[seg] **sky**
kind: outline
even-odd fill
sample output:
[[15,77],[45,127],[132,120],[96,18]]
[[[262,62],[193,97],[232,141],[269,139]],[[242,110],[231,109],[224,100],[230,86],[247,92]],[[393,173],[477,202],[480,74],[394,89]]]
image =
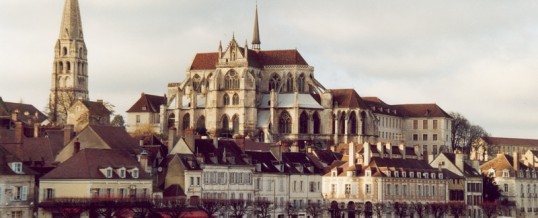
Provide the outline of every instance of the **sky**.
[[[494,137],[538,138],[538,5],[538,1],[485,1],[349,0],[332,1],[320,0],[273,0],[269,1],[239,0],[79,0],[85,40],[88,51],[90,100],[102,99],[115,105],[116,113],[123,114],[143,93],[164,95],[168,83],[182,81],[195,53],[216,52],[220,41],[226,46],[233,34],[241,45],[252,40],[254,10],[258,4],[261,45],[262,50],[297,49],[309,64],[315,68],[315,77],[327,88],[353,88],[362,96],[377,96],[389,104],[436,103],[446,111],[461,113],[474,124],[481,126]],[[5,101],[33,104],[39,109],[44,109],[48,100],[55,44],[59,34],[64,0],[1,0],[0,5],[0,96]]]

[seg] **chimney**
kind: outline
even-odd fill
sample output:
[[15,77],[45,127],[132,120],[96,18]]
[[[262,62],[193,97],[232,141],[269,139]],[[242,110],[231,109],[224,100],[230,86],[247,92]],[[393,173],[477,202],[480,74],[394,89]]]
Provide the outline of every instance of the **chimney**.
[[38,123],[34,123],[34,127],[33,131],[34,129],[33,136],[34,138],[38,138],[39,136],[39,128],[40,124]]
[[196,154],[196,159],[199,165],[205,164],[204,163],[204,156],[201,154]]
[[96,102],[102,105],[104,104],[103,100],[101,99],[97,99]]
[[171,152],[174,147],[175,144],[177,140],[176,129],[177,128],[173,127],[168,130],[168,152]]
[[515,172],[518,172],[519,168],[519,155],[517,151],[514,151],[513,154],[513,167]]
[[349,155],[348,166],[350,166],[350,167],[355,165],[355,145],[352,141],[350,144],[349,142],[348,157]]
[[297,143],[292,143],[291,147],[290,148],[290,152],[298,152],[299,148],[298,150],[298,146]]
[[384,150],[383,146],[381,142],[378,142],[377,145],[377,149],[380,155],[380,157],[384,157]]
[[139,140],[139,145],[140,147],[144,146],[144,140],[142,139]]
[[20,112],[16,109],[11,115],[11,119],[12,121],[17,122],[18,118],[18,113]]
[[398,148],[399,148],[400,152],[402,155],[402,159],[406,159],[406,147],[403,143],[401,144],[400,144]]
[[73,152],[73,156],[75,155],[80,151],[81,145],[78,139],[78,137],[74,143]]
[[390,143],[386,143],[385,146],[387,152],[390,159],[392,159],[392,145]]
[[65,125],[64,128],[64,145],[66,145],[72,140],[74,133],[74,126],[72,125]]
[[463,152],[462,154],[461,150],[457,149],[455,153],[455,161],[456,167],[462,171],[463,173],[464,169],[464,163]]
[[186,143],[190,148],[193,152],[195,147],[195,142],[194,129],[190,128],[188,128],[184,130],[184,138]]
[[148,155],[147,151],[143,150],[140,154],[140,157],[139,161],[141,166],[144,171],[144,172],[148,172]]
[[24,130],[22,122],[17,122],[19,121],[15,122],[15,143],[20,144],[22,144],[23,140]]
[[363,161],[364,159],[363,165],[366,166],[369,164],[371,156],[370,145],[368,142],[365,142],[363,145]]

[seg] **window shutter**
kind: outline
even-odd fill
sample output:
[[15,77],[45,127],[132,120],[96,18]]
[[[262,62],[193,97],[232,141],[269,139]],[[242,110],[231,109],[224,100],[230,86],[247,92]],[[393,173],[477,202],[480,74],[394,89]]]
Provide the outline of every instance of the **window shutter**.
[[10,201],[14,201],[15,196],[16,188],[15,186],[11,186],[11,190]]
[[22,201],[26,201],[27,200],[28,190],[28,186],[23,186],[22,188],[21,195],[21,199]]

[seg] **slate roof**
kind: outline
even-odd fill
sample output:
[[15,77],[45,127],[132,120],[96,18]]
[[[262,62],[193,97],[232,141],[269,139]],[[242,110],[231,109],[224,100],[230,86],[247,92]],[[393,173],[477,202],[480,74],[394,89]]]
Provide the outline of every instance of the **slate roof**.
[[[308,65],[308,64],[297,50],[280,50],[260,51],[250,50],[249,48],[247,58],[248,66],[260,68],[264,66],[275,65]],[[218,62],[219,57],[218,52],[214,52],[210,53],[200,53],[196,54],[190,68],[192,70],[208,70],[215,69]],[[240,48],[240,50],[244,55],[244,48]]]
[[489,144],[498,145],[519,145],[534,146],[538,146],[538,139],[531,139],[515,138],[511,138],[493,137],[483,137],[484,141],[485,141]]
[[403,104],[399,105],[395,105],[393,106],[399,110],[403,111],[404,116],[409,117],[441,117],[452,118],[451,116],[436,104]]
[[17,115],[17,120],[25,123],[28,124],[35,123],[32,121],[37,121],[39,124],[47,119],[47,116],[40,111],[32,105],[28,104],[19,103],[5,102],[5,104],[10,114],[14,112],[14,111],[18,111],[19,112]]
[[101,102],[96,102],[83,100],[79,100],[88,110],[92,115],[94,115],[107,116],[111,114],[111,111],[107,109],[103,103]]
[[[42,177],[41,179],[86,179],[90,180],[95,179],[123,179],[130,180],[151,179],[150,175],[145,172],[136,160],[136,157],[127,152],[122,150],[106,149],[93,149],[90,148],[82,150],[67,160],[62,163],[56,168]],[[139,178],[133,178],[127,171],[125,178],[121,178],[114,172],[112,178],[106,178],[104,174],[100,170],[109,167],[116,169],[124,166],[128,171],[136,166],[139,170]]]
[[333,96],[333,102],[336,102],[338,106],[336,107],[341,108],[360,108],[364,109],[368,108],[368,106],[354,89],[331,89],[330,91]]
[[22,174],[19,174],[13,171],[12,169],[9,165],[9,163],[14,162],[21,162],[21,160],[17,159],[14,155],[5,149],[1,147],[0,148],[0,176],[19,175],[36,175],[36,172],[35,172],[26,166],[22,164]]
[[322,162],[328,165],[330,165],[335,161],[341,160],[343,155],[341,153],[337,153],[330,150],[322,149],[324,150],[320,149],[319,150],[315,150],[313,151],[316,156],[317,154],[318,159]]
[[260,164],[261,166],[261,172],[268,173],[280,173],[280,170],[274,165],[278,162],[277,160],[271,152],[263,151],[246,151],[245,153],[251,157],[253,161],[253,164]]
[[163,197],[169,197],[167,198],[174,197],[186,197],[186,195],[184,191],[181,186],[177,184],[172,184],[174,185],[171,185],[163,191]]
[[94,131],[97,135],[99,137],[112,149],[116,149],[131,150],[131,151],[136,147],[138,147],[139,143],[126,132],[125,128],[121,127],[107,126],[94,125],[90,125],[86,128],[89,128]]
[[[285,165],[285,171],[289,173],[296,174],[322,174],[324,171],[322,166],[321,168],[321,163],[316,163],[317,159],[313,155],[309,155],[305,153],[301,152],[282,152],[282,161]],[[303,169],[303,172],[301,172],[296,168],[296,164],[300,165]],[[313,167],[312,171],[307,168],[309,167]]]
[[[513,160],[513,156],[505,154],[497,154],[497,156],[489,161],[485,163],[480,166],[480,171],[481,169],[482,173],[486,173],[491,168],[495,169],[496,175],[497,176],[501,177],[503,172],[503,170],[509,170],[512,175],[514,173]],[[522,170],[529,169],[520,161],[518,165],[520,170]]]
[[42,161],[46,163],[50,163],[54,162],[55,157],[63,147],[63,131],[57,130],[49,130],[46,132],[46,136],[36,138],[23,136],[22,145],[15,142],[15,130],[0,129],[0,145],[11,153],[15,155],[22,161]]
[[166,105],[167,101],[166,97],[162,96],[153,95],[142,93],[140,97],[135,103],[127,112],[144,112],[159,113],[160,111],[160,106],[162,105]]
[[195,151],[199,155],[204,156],[204,164],[223,165],[247,165],[248,163],[244,162],[241,154],[243,153],[237,144],[232,140],[218,140],[218,148],[215,148],[214,144],[212,139],[195,139]]

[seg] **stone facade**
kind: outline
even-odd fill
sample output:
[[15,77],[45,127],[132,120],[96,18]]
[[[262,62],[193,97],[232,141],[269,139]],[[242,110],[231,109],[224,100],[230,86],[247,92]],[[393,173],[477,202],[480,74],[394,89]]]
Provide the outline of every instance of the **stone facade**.
[[53,123],[61,124],[65,124],[67,111],[76,99],[89,100],[88,83],[88,70],[87,49],[84,40],[79,6],[77,0],[66,0],[59,36],[55,46],[53,68],[51,84],[51,91],[49,101],[50,118]]

